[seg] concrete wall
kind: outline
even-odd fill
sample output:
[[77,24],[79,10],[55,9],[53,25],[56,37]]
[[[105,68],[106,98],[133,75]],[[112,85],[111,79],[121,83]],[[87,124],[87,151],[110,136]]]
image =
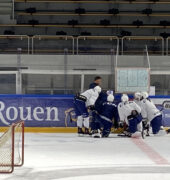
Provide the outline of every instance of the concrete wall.
[[[50,70],[63,70],[64,68],[64,60],[66,57],[67,61],[67,68],[68,70],[81,69],[94,70],[92,69],[98,70],[109,71],[115,60],[115,56],[107,55],[66,55],[68,56],[60,55],[21,55],[21,66],[28,67],[29,69]],[[148,67],[148,64],[146,56],[118,56],[118,67]],[[170,56],[150,56],[149,59],[150,59],[151,67],[152,72],[157,71],[164,71],[161,73],[165,73],[167,74],[170,68]],[[0,55],[0,67],[16,67],[17,65],[17,55]]]
[[[80,91],[81,87],[81,82],[82,74],[84,74],[84,88],[87,89],[89,84],[93,81],[93,79],[96,75],[100,75],[103,79],[103,83],[102,85],[103,89],[114,89],[114,71],[115,57],[107,55],[70,55],[66,56],[60,55],[21,55],[21,67],[26,68],[22,70],[22,93],[27,94],[62,94],[64,89],[66,88],[68,93],[74,93]],[[151,70],[151,85],[156,87],[156,94],[160,94],[165,95],[170,94],[170,56],[150,56]],[[118,56],[118,67],[148,67],[148,63],[146,57],[140,56]],[[0,71],[0,74],[4,72],[3,67],[7,70],[11,70],[9,68],[13,67],[17,67],[18,59],[19,55],[0,55],[0,67],[3,71]],[[9,87],[4,89],[0,88],[0,93],[10,93],[7,89],[15,85],[15,79],[13,82],[9,81],[9,77],[7,77],[5,81],[5,77],[3,74],[3,78],[0,78],[0,87]],[[65,77],[67,81],[65,85]],[[66,61],[66,66],[64,64]],[[66,76],[64,75],[66,72]]]

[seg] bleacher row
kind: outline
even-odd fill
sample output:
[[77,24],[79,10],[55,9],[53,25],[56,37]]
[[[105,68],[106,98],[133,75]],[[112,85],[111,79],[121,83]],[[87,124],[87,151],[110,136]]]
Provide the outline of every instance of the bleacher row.
[[[90,54],[103,54],[112,55],[116,54],[117,48],[119,54],[122,55],[144,54],[146,44],[147,45],[149,54],[156,55],[168,55],[170,51],[169,41],[170,37],[165,39],[160,36],[125,36],[121,38],[114,36],[80,36],[76,37],[70,36],[61,36],[37,35],[32,37],[25,35],[0,35],[0,53],[15,53],[20,52],[18,49],[22,49],[20,53],[33,54]],[[138,46],[135,45],[138,44]]]
[[[5,35],[0,37],[0,53],[7,52],[7,53],[16,52],[16,48],[22,48],[22,52],[33,54],[34,53],[45,53],[60,54],[65,53],[64,49],[68,49],[68,53],[75,54],[87,53],[92,54],[98,53],[103,54],[110,54],[111,49],[116,49],[116,46],[119,45],[119,54],[142,54],[146,44],[148,47],[149,53],[154,54],[169,55],[170,21],[169,19],[170,15],[170,0],[88,0],[18,0],[8,0],[15,5],[13,9],[14,11],[12,16],[16,18],[16,23],[2,23],[0,18],[0,34]],[[23,43],[23,38],[27,39],[27,43]],[[5,6],[5,0],[0,0]],[[4,8],[0,6],[0,11]]]
[[[170,21],[166,20],[170,15],[169,9],[170,7],[170,1],[160,0],[104,0],[106,1],[101,0],[95,1],[91,0],[65,0],[61,1],[57,0],[15,0],[15,14],[17,21],[17,25],[12,25],[4,24],[0,27],[31,28],[50,28],[57,29],[57,35],[115,35],[118,36],[136,35],[133,29],[143,30],[141,29],[150,29],[149,35],[153,35],[152,29],[159,29],[163,30],[162,32],[155,34],[156,36],[163,35],[167,37],[168,33],[164,32],[166,29],[169,33],[170,25]],[[95,33],[96,28],[101,32]],[[116,33],[118,28],[120,32]],[[51,35],[51,33],[47,33],[47,35]],[[113,34],[112,33],[113,29],[115,29]],[[62,31],[63,28],[66,31]],[[77,33],[73,34],[73,31],[75,32]],[[155,18],[151,19],[148,18]],[[51,31],[55,30],[48,30]]]
[[115,4],[154,4],[152,3],[157,4],[169,4],[170,2],[167,0],[104,0],[106,1],[102,0],[15,0],[15,2],[48,2],[63,3],[63,2],[68,3],[94,3]]

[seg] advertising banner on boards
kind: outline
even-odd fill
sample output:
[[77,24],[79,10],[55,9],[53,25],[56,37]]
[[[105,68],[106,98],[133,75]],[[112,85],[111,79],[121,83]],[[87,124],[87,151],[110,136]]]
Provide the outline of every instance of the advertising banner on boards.
[[12,96],[0,96],[0,126],[7,126],[15,122],[20,120],[24,120],[25,122],[25,126],[28,127],[56,127],[75,126],[74,122],[70,123],[70,121],[68,117],[68,113],[66,113],[73,109],[73,96],[16,96],[18,95],[14,96],[10,95]]
[[[60,95],[62,96],[50,96],[23,95],[0,95],[0,126],[8,126],[13,123],[20,120],[24,120],[25,122],[25,126],[28,127],[75,127],[76,125],[76,119],[74,111],[73,101],[73,97],[72,95],[68,96]],[[169,127],[170,127],[170,97],[158,97],[154,96],[156,97],[151,97],[152,100],[161,111],[162,113],[164,126]]]

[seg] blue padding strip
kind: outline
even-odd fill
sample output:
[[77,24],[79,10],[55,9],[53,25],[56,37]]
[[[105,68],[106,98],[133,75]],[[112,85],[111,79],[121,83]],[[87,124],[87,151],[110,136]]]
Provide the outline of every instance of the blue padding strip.
[[[44,95],[28,94],[0,94],[0,98],[6,97],[7,98],[11,98],[9,97],[15,98],[19,98],[23,97],[30,98],[28,97],[33,98],[68,98],[70,99],[74,97],[74,95],[72,94],[66,95],[62,94],[58,95]],[[150,98],[159,98],[161,99],[170,98],[170,95],[165,95],[167,96],[161,95],[158,95],[154,96],[150,96]],[[122,94],[116,94],[115,97],[115,99],[120,99]],[[133,98],[133,95],[129,95],[128,94],[129,98]]]
[[30,95],[26,94],[28,95],[16,94],[18,95],[14,94],[0,94],[0,98],[6,97],[4,98],[11,98],[9,97],[14,98],[23,98],[21,97],[26,98],[24,97],[29,98],[69,98],[69,99],[74,97],[74,95]]
[[163,99],[170,98],[170,95],[157,95],[155,96],[150,96],[150,98],[158,98]]

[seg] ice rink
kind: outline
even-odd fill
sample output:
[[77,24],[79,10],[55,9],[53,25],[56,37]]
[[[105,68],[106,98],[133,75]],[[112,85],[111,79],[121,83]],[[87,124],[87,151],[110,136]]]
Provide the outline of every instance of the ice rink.
[[77,137],[77,134],[55,134],[25,133],[25,163],[23,167],[15,168],[13,174],[0,174],[0,180],[77,180],[119,180],[131,180],[135,179],[142,180],[170,180],[170,134],[163,137],[148,137],[144,140],[119,137],[115,135],[111,135],[110,138],[100,139],[96,139],[88,137]]

